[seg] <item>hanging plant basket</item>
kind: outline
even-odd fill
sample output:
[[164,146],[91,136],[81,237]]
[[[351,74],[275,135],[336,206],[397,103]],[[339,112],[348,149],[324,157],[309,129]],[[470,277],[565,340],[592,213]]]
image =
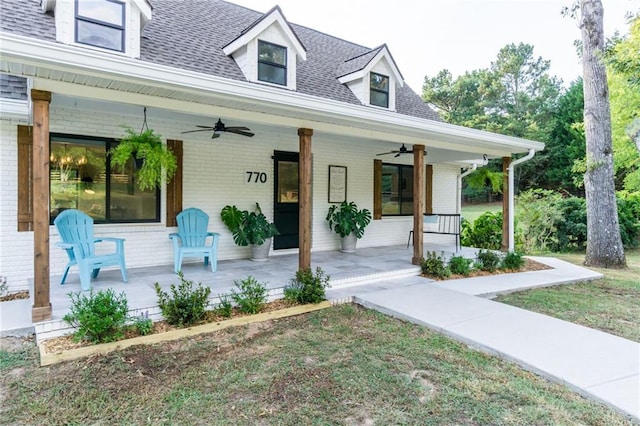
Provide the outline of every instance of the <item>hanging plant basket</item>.
[[177,161],[174,155],[162,141],[161,135],[157,134],[151,129],[144,130],[139,134],[130,128],[126,128],[126,135],[109,153],[111,157],[111,166],[123,169],[132,158],[134,159],[136,168],[138,172],[137,177],[137,184],[141,190],[151,189],[162,186],[163,170],[165,171],[167,183],[171,180],[174,175],[177,168]]

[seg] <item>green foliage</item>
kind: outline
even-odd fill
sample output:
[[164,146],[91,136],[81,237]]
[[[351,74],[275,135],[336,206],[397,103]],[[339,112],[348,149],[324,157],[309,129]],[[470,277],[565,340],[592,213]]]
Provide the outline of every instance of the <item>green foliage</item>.
[[497,253],[493,251],[489,250],[480,250],[477,255],[476,260],[475,266],[482,271],[493,272],[498,268],[501,263],[501,256]]
[[503,258],[501,264],[501,269],[516,270],[520,270],[525,264],[525,260],[522,254],[518,252],[514,251],[509,251]]
[[355,202],[347,202],[345,201],[338,205],[332,205],[329,209],[326,218],[328,222],[330,229],[336,232],[341,237],[345,237],[353,233],[358,240],[363,237],[366,226],[371,222],[371,212],[366,209],[359,210]]
[[77,329],[73,336],[76,341],[87,340],[93,343],[100,343],[116,341],[124,336],[124,330],[128,317],[128,306],[126,296],[124,292],[117,295],[110,289],[95,292],[91,291],[88,296],[80,292],[68,294],[71,299],[70,312],[63,317],[64,321]]
[[284,288],[284,297],[287,302],[304,304],[309,303],[318,303],[326,299],[325,289],[329,287],[329,283],[330,277],[324,273],[320,267],[316,267],[315,275],[310,268],[297,270],[295,278],[291,279],[289,285]]
[[163,291],[157,281],[154,286],[158,300],[158,304],[164,317],[169,324],[175,325],[181,327],[191,325],[204,318],[209,297],[211,290],[209,287],[203,287],[200,282],[194,289],[194,282],[184,278],[183,274],[180,270],[178,274],[180,281],[179,285],[170,284],[171,295]]
[[148,311],[144,314],[140,314],[139,316],[133,318],[133,325],[137,332],[141,335],[148,335],[152,333],[153,329],[153,322],[148,316]]
[[161,136],[157,134],[152,130],[145,130],[139,134],[130,128],[125,128],[126,136],[120,140],[118,144],[109,151],[112,166],[119,166],[122,170],[133,157],[143,161],[141,168],[137,171],[137,183],[141,190],[151,189],[162,186],[162,172],[165,171],[167,181],[171,180],[177,168],[177,161],[174,155],[162,141]]
[[239,311],[250,314],[257,314],[263,309],[267,299],[267,293],[266,284],[258,282],[254,277],[249,276],[245,279],[239,281],[235,279],[234,283],[241,292],[231,291],[231,298],[237,304]]
[[502,242],[502,212],[486,212],[479,216],[475,221],[472,227],[463,228],[461,232],[461,237],[462,245],[493,250],[500,250]]
[[231,318],[233,311],[233,306],[230,300],[228,295],[219,295],[220,302],[215,311],[217,313],[222,316],[226,318]]
[[560,219],[556,223],[557,232],[555,244],[549,247],[550,250],[557,252],[578,251],[582,251],[586,249],[587,233],[587,223],[586,202],[584,198],[576,197],[570,197],[562,199],[557,205],[560,211]]
[[451,275],[451,271],[447,265],[442,255],[438,255],[435,251],[426,251],[426,257],[421,260],[421,270],[422,274],[433,277],[438,278],[446,278]]
[[457,274],[466,276],[470,274],[471,270],[471,265],[474,261],[472,259],[468,259],[463,256],[452,256],[449,261],[448,267],[453,274]]
[[269,223],[257,202],[255,206],[255,211],[251,212],[246,210],[242,211],[235,206],[228,205],[223,208],[221,212],[221,218],[226,227],[232,232],[234,241],[238,246],[261,245],[268,239],[280,234],[274,223]]
[[559,206],[562,199],[561,195],[556,192],[546,190],[537,189],[526,191],[520,194],[517,201],[518,205],[522,207],[517,210],[518,224],[522,231],[523,239],[523,248],[524,252],[529,253],[536,251],[546,252],[557,243],[557,224],[562,218]]
[[619,196],[617,200],[618,216],[622,241],[625,248],[637,247],[639,244],[638,238],[640,235],[640,191],[633,193],[625,193],[625,196]]

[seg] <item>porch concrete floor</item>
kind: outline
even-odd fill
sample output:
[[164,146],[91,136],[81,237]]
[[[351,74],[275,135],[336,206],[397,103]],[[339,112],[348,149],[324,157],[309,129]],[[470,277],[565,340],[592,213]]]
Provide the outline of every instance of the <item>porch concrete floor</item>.
[[[358,248],[355,253],[343,253],[339,251],[329,251],[313,252],[311,258],[312,269],[319,267],[330,277],[331,288],[338,289],[386,278],[419,275],[419,267],[411,263],[413,247],[397,246]],[[233,281],[243,279],[251,275],[259,281],[266,283],[271,298],[280,297],[283,289],[294,276],[298,266],[298,253],[273,255],[265,262],[255,262],[245,259],[219,261],[217,271],[213,274],[209,267],[205,268],[202,260],[182,264],[182,270],[185,278],[210,287],[212,303],[217,303],[219,295],[229,293],[235,286]],[[136,268],[127,268],[128,282],[122,283],[120,269],[109,269],[101,271],[98,277],[92,280],[93,290],[113,289],[117,293],[124,292],[127,298],[129,309],[135,313],[147,312],[151,318],[158,319],[160,315],[153,283],[158,282],[165,291],[169,290],[170,285],[179,283],[178,277],[173,271],[173,264],[159,266]],[[77,268],[72,268],[65,284],[60,286],[61,275],[51,276],[51,288],[52,320],[34,324],[39,341],[72,331],[61,319],[69,310],[71,303],[69,293],[81,291]],[[437,245],[427,243],[424,250],[442,252],[448,257],[456,250],[454,245]],[[477,249],[463,247],[459,253],[471,258],[475,256]]]

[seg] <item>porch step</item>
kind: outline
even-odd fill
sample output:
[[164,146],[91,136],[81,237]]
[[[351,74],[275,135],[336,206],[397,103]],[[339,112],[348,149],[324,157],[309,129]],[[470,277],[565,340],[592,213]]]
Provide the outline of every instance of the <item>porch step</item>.
[[[351,277],[340,278],[330,280],[330,289],[342,289],[360,285],[371,282],[419,275],[421,267],[415,266],[413,267],[404,269]],[[54,318],[54,319],[33,324],[37,343],[53,338],[73,333],[75,328],[69,326],[62,318]],[[129,310],[130,316],[134,316],[145,315],[154,321],[159,321],[163,319],[160,309],[157,305],[153,305]],[[268,289],[268,300],[271,301],[283,297],[284,286]],[[218,296],[210,297],[210,306],[212,307],[217,305],[221,302]],[[346,298],[332,301],[335,303],[346,303],[351,301],[351,298],[347,297]]]

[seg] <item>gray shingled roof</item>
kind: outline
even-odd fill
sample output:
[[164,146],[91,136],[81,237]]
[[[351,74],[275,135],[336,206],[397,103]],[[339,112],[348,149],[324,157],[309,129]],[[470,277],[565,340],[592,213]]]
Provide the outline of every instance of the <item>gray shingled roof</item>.
[[377,48],[375,48],[365,53],[355,57],[350,58],[339,64],[336,70],[335,74],[338,78],[352,73],[360,70],[364,69],[367,65],[378,53],[382,48],[384,46],[380,46]]
[[26,78],[10,75],[4,74],[0,74],[0,97],[3,98],[19,100],[27,100],[27,82]]
[[[141,38],[141,60],[236,80],[247,81],[234,59],[223,54],[222,48],[237,37],[248,27],[261,18],[264,14],[221,0],[153,0],[153,16],[143,30]],[[297,92],[357,105],[362,104],[346,85],[340,84],[335,73],[347,61],[365,60],[373,51],[368,48],[292,23],[291,27],[307,50],[307,60],[299,62],[297,73]],[[53,16],[41,12],[38,0],[0,0],[0,14],[4,17],[0,22],[0,28],[5,31],[55,42],[55,22]],[[436,120],[441,120],[407,84],[396,90],[396,109],[401,114]]]

